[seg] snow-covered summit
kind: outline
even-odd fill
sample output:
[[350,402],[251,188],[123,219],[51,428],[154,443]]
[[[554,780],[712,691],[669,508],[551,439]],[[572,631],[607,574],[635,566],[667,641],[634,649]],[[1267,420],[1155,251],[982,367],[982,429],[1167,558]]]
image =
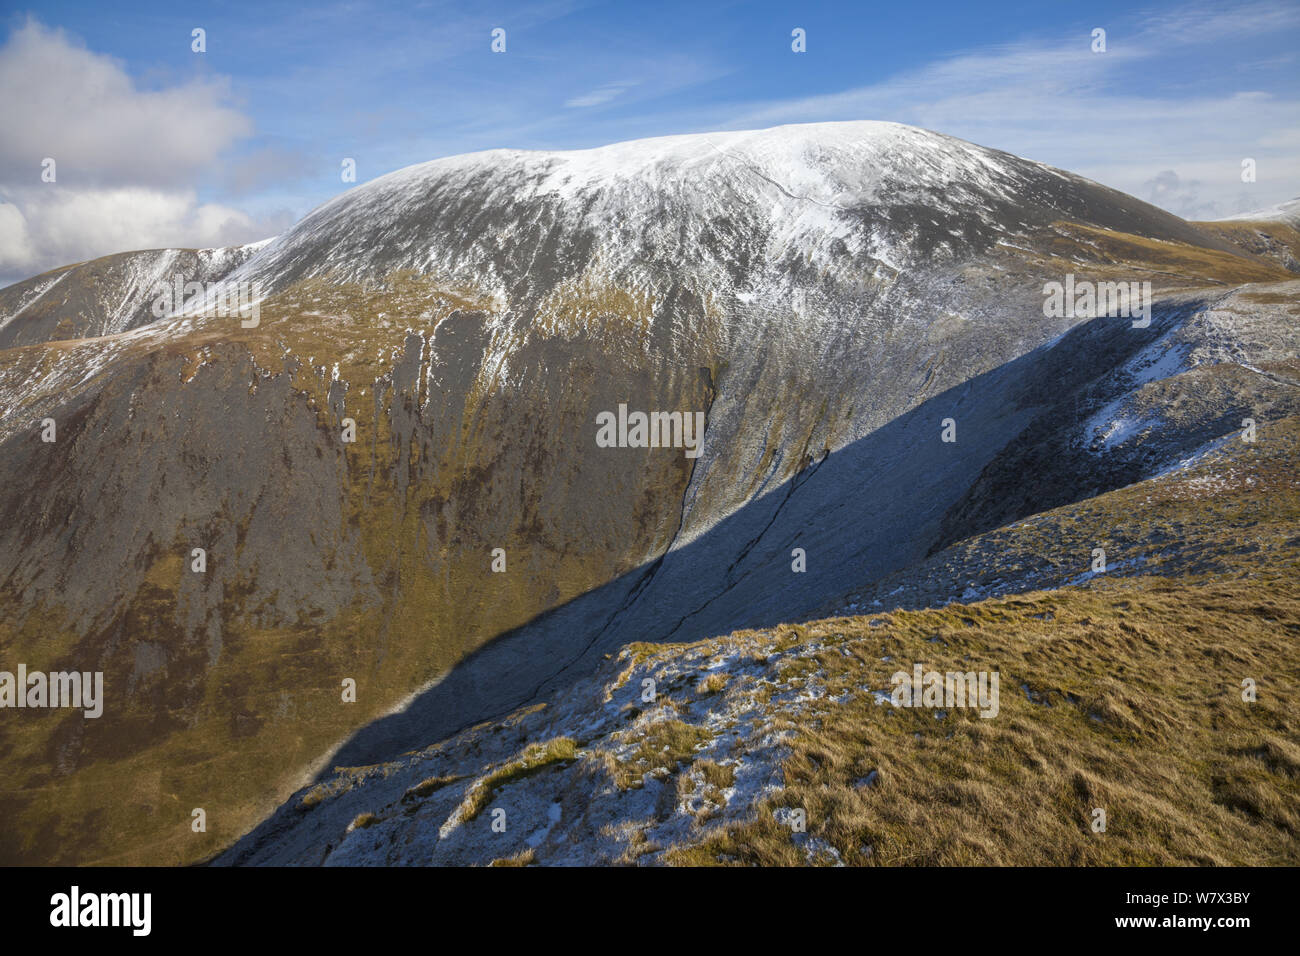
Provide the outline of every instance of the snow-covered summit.
[[1294,226],[1300,223],[1300,196],[1290,200],[1268,207],[1225,217],[1217,221],[1280,221]]
[[349,190],[316,209],[231,278],[258,278],[271,291],[314,275],[364,283],[401,268],[434,275],[516,304],[539,301],[563,281],[578,279],[646,289],[666,275],[696,290],[764,294],[785,284],[797,260],[827,276],[894,275],[918,263],[967,258],[1064,218],[1164,239],[1196,241],[1194,230],[1177,217],[1066,172],[930,131],[889,122],[843,122],[661,137],[574,151],[495,150],[449,157],[401,169]]
[[676,135],[621,142],[595,148],[563,151],[525,150],[494,150],[458,155],[408,167],[379,178],[369,185],[385,189],[416,184],[431,176],[477,175],[486,171],[516,169],[528,179],[532,194],[572,198],[633,183],[670,190],[690,180],[708,181],[722,177],[757,175],[806,198],[833,203],[837,198],[870,199],[890,174],[900,175],[916,186],[943,185],[960,181],[980,181],[992,188],[1007,171],[994,152],[945,135],[897,123],[863,121],[789,125],[767,129]]

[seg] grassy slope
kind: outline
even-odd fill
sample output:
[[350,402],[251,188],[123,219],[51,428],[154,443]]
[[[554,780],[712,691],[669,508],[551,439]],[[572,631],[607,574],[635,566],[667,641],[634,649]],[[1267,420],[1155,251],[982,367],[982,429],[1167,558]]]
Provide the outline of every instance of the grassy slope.
[[1199,231],[1230,242],[1256,257],[1270,259],[1292,272],[1300,272],[1300,231],[1290,224],[1282,221],[1236,221],[1199,222],[1193,223]]
[[[972,567],[988,567],[1001,553],[1006,577],[1028,562],[1057,565],[1057,582],[1086,569],[1089,543],[1104,538],[1145,557],[1078,586],[1029,591],[974,603],[822,619],[741,633],[688,645],[630,645],[596,677],[611,714],[592,723],[589,710],[569,725],[544,711],[522,712],[513,721],[530,747],[570,726],[586,726],[571,761],[573,782],[530,796],[524,781],[493,796],[505,807],[545,806],[566,792],[580,795],[579,813],[599,820],[611,805],[616,822],[605,827],[603,844],[579,824],[574,839],[592,840],[592,859],[695,865],[1227,864],[1300,863],[1300,426],[1294,419],[1274,424],[1256,446],[1230,446],[1181,472],[1131,486],[962,542],[922,569],[952,592]],[[970,710],[893,709],[871,693],[889,690],[891,674],[920,662],[928,671],[998,671],[1001,711],[983,720]],[[527,750],[491,757],[489,744],[505,725],[482,727],[431,749],[440,773],[465,768],[464,796],[508,777]],[[772,759],[779,785],[752,803],[730,790],[738,776],[769,779],[770,771],[753,765]],[[376,812],[394,827],[376,838],[376,848],[404,845],[403,821],[415,810],[404,802]],[[508,840],[492,847],[500,862],[547,863],[554,846],[516,847]],[[395,765],[346,772],[327,789],[336,794],[367,774],[382,777],[402,771]],[[781,822],[783,808],[804,808],[808,832],[798,835]],[[655,676],[661,695],[654,706],[634,703],[645,676]],[[652,777],[661,787],[646,816],[646,804],[627,803]],[[1105,833],[1091,832],[1092,810],[1107,812]],[[1258,684],[1258,700],[1242,700],[1242,680]],[[435,829],[440,810],[407,827]]]
[[[809,835],[835,848],[846,862],[889,864],[1295,864],[1300,858],[1300,612],[1300,424],[1295,418],[1271,425],[1266,438],[1253,446],[1235,444],[1179,474],[1118,490],[955,545],[911,575],[932,582],[928,600],[962,589],[969,573],[1009,579],[1053,565],[1066,577],[1086,570],[1091,546],[1104,541],[1126,576],[1098,575],[1085,586],[1007,596],[974,604],[822,620],[788,630],[800,641],[825,641],[816,659],[826,699],[858,686],[886,687],[889,674],[919,661],[929,670],[995,670],[1001,674],[1001,712],[988,721],[958,710],[937,721],[932,711],[879,708],[861,695],[823,706],[813,725],[801,719],[785,766],[786,790],[769,805],[806,808]],[[769,811],[752,820],[671,850],[668,859],[680,863],[797,863],[809,856]],[[1107,833],[1092,834],[1088,822],[1095,806],[1108,810]],[[1242,679],[1257,681],[1258,702],[1242,702]],[[872,787],[853,786],[873,771],[879,772]]]
[[[987,721],[969,712],[896,709],[855,693],[845,703],[820,705],[799,719],[784,766],[785,788],[750,819],[670,848],[667,862],[789,864],[823,861],[808,841],[822,841],[849,864],[1296,864],[1300,825],[1300,670],[1293,650],[1300,631],[1300,590],[1291,574],[1252,579],[1174,582],[1149,578],[1116,580],[1088,589],[1038,593],[943,609],[819,621],[790,631],[795,640],[823,640],[827,646],[814,658],[826,698],[862,686],[887,688],[889,674],[919,661],[930,671],[998,670],[1001,677],[1000,713]],[[777,807],[804,807],[808,836],[800,838],[776,820]],[[1248,676],[1259,683],[1259,701],[1243,703],[1239,683]],[[1099,806],[1108,812],[1105,834],[1090,832],[1091,811]]]
[[[58,756],[54,722],[4,740],[6,765],[46,768],[5,782],[5,816],[18,822],[0,844],[0,857],[108,863],[182,862],[201,858],[242,832],[296,786],[302,769],[348,733],[457,660],[476,643],[608,578],[607,554],[564,553],[560,577],[544,558],[532,576],[495,595],[484,589],[481,554],[497,541],[464,541],[462,555],[441,555],[446,562],[436,577],[414,548],[394,548],[394,541],[420,541],[420,503],[472,496],[462,468],[397,510],[391,469],[371,466],[375,450],[385,465],[414,451],[396,447],[386,415],[376,416],[370,388],[362,399],[356,391],[388,373],[391,363],[376,356],[402,347],[406,321],[382,321],[380,311],[430,310],[435,314],[478,305],[461,294],[399,284],[397,291],[375,299],[360,291],[305,284],[265,308],[263,328],[246,332],[226,324],[206,338],[201,332],[166,347],[182,382],[193,377],[204,360],[233,361],[235,351],[253,356],[257,369],[285,372],[284,344],[316,362],[291,374],[319,413],[321,428],[335,429],[328,413],[328,367],[338,359],[342,378],[354,382],[347,406],[367,440],[346,449],[349,475],[346,521],[360,529],[369,566],[388,572],[376,582],[383,588],[401,582],[400,598],[380,610],[355,606],[324,624],[270,629],[230,622],[226,657],[206,685],[198,711],[163,708],[169,725],[184,721],[186,733],[171,733],[82,767],[71,778],[49,769]],[[37,612],[16,632],[0,633],[0,643],[14,660],[52,661],[69,656],[77,641],[53,616]],[[168,618],[180,568],[170,550],[158,552],[131,618],[136,628]],[[1212,281],[1252,281],[1278,277],[1278,271],[1243,260],[1200,262],[1201,251],[1179,250],[1175,266]],[[356,676],[367,692],[355,708],[339,707],[337,680],[339,674]],[[91,344],[73,342],[9,352],[5,362],[45,361],[43,356]],[[208,834],[191,834],[188,813],[195,805],[209,808]],[[506,545],[511,554],[534,547],[535,537],[523,531]],[[240,594],[232,592],[223,620],[241,621]],[[495,448],[471,432],[465,440],[490,460]],[[137,724],[146,724],[154,699],[141,697]],[[375,620],[384,620],[387,638],[374,646]],[[320,337],[320,313],[332,317],[330,337]],[[471,585],[481,598],[474,604],[459,603]],[[432,620],[444,640],[426,640]],[[663,488],[682,481],[685,476],[664,476]],[[655,538],[655,528],[641,528],[641,536]],[[1161,266],[1164,249],[1149,254]],[[1062,253],[1078,254],[1077,244]]]
[[1080,279],[1116,281],[1152,280],[1155,292],[1177,288],[1234,286],[1244,283],[1286,281],[1295,275],[1273,257],[1244,248],[1241,255],[1177,242],[1165,241],[1073,222],[1062,221],[1053,224],[1051,231],[1037,238],[1032,251],[1025,251],[1026,258],[1061,276],[1072,272]]

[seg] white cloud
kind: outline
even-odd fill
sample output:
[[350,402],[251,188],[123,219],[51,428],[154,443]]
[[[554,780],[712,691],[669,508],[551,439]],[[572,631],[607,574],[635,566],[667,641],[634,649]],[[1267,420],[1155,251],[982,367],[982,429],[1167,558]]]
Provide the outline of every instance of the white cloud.
[[148,248],[191,247],[205,248],[239,244],[268,237],[288,227],[283,217],[255,218],[237,209],[213,203],[199,203],[193,191],[166,191],[134,186],[98,189],[29,191],[19,203],[0,203],[0,275],[6,283],[56,267],[112,253]]
[[43,157],[56,159],[60,180],[72,186],[138,183],[192,185],[196,173],[210,165],[214,156],[252,131],[252,121],[224,102],[231,96],[225,81],[197,80],[163,90],[138,90],[118,61],[75,44],[62,30],[51,30],[32,20],[14,32],[0,52],[0,96],[5,104],[7,130],[19,130],[22,135],[6,135],[0,142],[0,176],[5,185],[38,180]]
[[[0,140],[0,275],[9,280],[58,266],[119,251],[162,246],[212,246],[266,237],[268,225],[234,209],[198,201],[193,185],[206,172],[215,168],[222,152],[252,131],[252,122],[230,105],[227,84],[216,80],[196,80],[161,90],[140,90],[117,61],[86,49],[63,33],[29,19],[0,50],[0,102],[5,102],[5,134]],[[41,181],[44,158],[55,159],[56,181]]]
[[31,266],[33,259],[32,250],[25,217],[17,207],[10,203],[0,203],[0,275],[16,278]]

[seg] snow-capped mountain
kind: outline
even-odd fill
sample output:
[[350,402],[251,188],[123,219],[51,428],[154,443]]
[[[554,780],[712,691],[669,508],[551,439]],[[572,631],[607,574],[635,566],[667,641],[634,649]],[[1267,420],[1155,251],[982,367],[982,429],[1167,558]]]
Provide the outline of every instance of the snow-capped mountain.
[[[568,153],[493,151],[413,166],[341,193],[272,242],[224,255],[140,253],[79,265],[76,297],[58,272],[10,288],[0,356],[0,643],[59,647],[66,660],[102,671],[119,710],[100,723],[40,726],[15,777],[52,783],[38,801],[16,787],[0,807],[36,834],[51,811],[85,837],[60,851],[82,862],[113,858],[117,839],[130,833],[142,860],[193,860],[228,844],[323,767],[377,763],[519,706],[546,703],[628,642],[691,640],[796,619],[952,544],[1037,511],[1139,480],[1236,429],[1248,411],[1261,421],[1291,415],[1294,275],[1274,261],[1133,198],[1044,165],[897,123],[847,123],[671,137]],[[1076,278],[1153,284],[1149,324],[1044,309],[1044,284]],[[198,307],[155,320],[140,290],[173,267],[213,283],[204,303],[238,282],[259,288],[259,324]],[[699,445],[629,441],[628,413],[701,416]],[[159,838],[176,807],[208,806],[210,833],[184,845]],[[87,772],[119,763],[131,773],[100,775],[93,802],[78,785]],[[29,860],[42,849],[33,842],[0,844],[0,858]],[[1174,395],[1186,421],[1152,407],[1155,394]],[[146,795],[132,789],[142,767],[161,776]],[[356,703],[339,703],[344,679],[357,682]],[[193,549],[205,549],[205,570],[192,571]],[[623,421],[612,441],[601,420]]]
[[664,137],[571,152],[499,150],[452,157],[402,169],[344,193],[315,210],[231,278],[259,279],[272,291],[309,276],[363,282],[406,268],[474,289],[518,308],[537,304],[561,282],[602,281],[649,289],[668,280],[708,293],[767,298],[786,298],[800,280],[821,272],[840,282],[892,275],[919,262],[957,262],[1064,220],[1120,229],[1158,240],[1205,243],[1205,237],[1169,213],[1071,174],[940,134],[894,123],[851,122]]
[[1300,196],[1288,201],[1269,207],[1225,217],[1219,222],[1247,221],[1256,222],[1281,222],[1296,227],[1300,227]]

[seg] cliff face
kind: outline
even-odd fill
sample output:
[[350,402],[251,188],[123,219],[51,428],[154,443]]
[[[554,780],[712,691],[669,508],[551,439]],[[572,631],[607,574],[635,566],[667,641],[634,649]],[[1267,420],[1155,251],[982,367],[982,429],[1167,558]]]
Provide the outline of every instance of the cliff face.
[[[891,124],[834,124],[639,142],[572,154],[493,152],[415,166],[344,193],[244,260],[173,251],[109,257],[11,286],[0,307],[0,632],[4,659],[38,668],[104,671],[105,716],[36,712],[0,726],[0,755],[17,785],[4,793],[0,859],[56,862],[187,862],[227,846],[322,767],[376,762],[564,689],[628,641],[690,640],[797,618],[852,588],[899,571],[959,537],[1141,477],[1144,469],[1230,431],[1241,406],[1284,414],[1289,386],[1227,385],[1213,416],[1164,437],[1145,459],[1129,445],[1080,475],[1061,467],[1037,491],[1008,501],[1008,479],[1049,454],[1036,428],[1072,447],[1063,395],[1113,423],[1107,403],[1134,391],[1134,363],[1194,323],[1228,287],[1290,278],[1285,270],[1141,202],[1066,173],[938,135]],[[1152,323],[1043,316],[1043,285],[1066,275],[1157,284]],[[596,418],[625,406],[629,412],[704,414],[699,457],[668,447],[601,447]],[[1245,320],[1215,329],[1252,347],[1201,364],[1271,363],[1295,348],[1286,327]],[[154,319],[148,294],[160,273],[215,283],[188,314]],[[257,327],[203,311],[224,283],[256,283],[263,293]],[[1278,285],[1250,314],[1281,314],[1294,300],[1294,286]],[[192,809],[206,809],[207,832],[190,830]],[[954,420],[957,442],[941,441],[944,419]]]
[[[605,654],[561,693],[370,766],[341,766],[292,798],[215,862],[219,865],[1135,865],[1287,864],[1296,861],[1296,732],[1300,669],[1290,647],[1300,627],[1300,485],[1294,480],[1300,447],[1300,414],[1271,419],[1253,443],[1231,434],[1151,477],[966,539],[927,560],[828,603],[809,619],[683,643],[633,643]],[[897,691],[915,669],[975,680],[973,696],[914,702]],[[1248,706],[1241,697],[1242,675],[1257,675],[1263,693]],[[1097,806],[1111,814],[1104,841],[1087,826]],[[1108,554],[1105,571],[1095,570],[1093,549],[1102,543]]]

